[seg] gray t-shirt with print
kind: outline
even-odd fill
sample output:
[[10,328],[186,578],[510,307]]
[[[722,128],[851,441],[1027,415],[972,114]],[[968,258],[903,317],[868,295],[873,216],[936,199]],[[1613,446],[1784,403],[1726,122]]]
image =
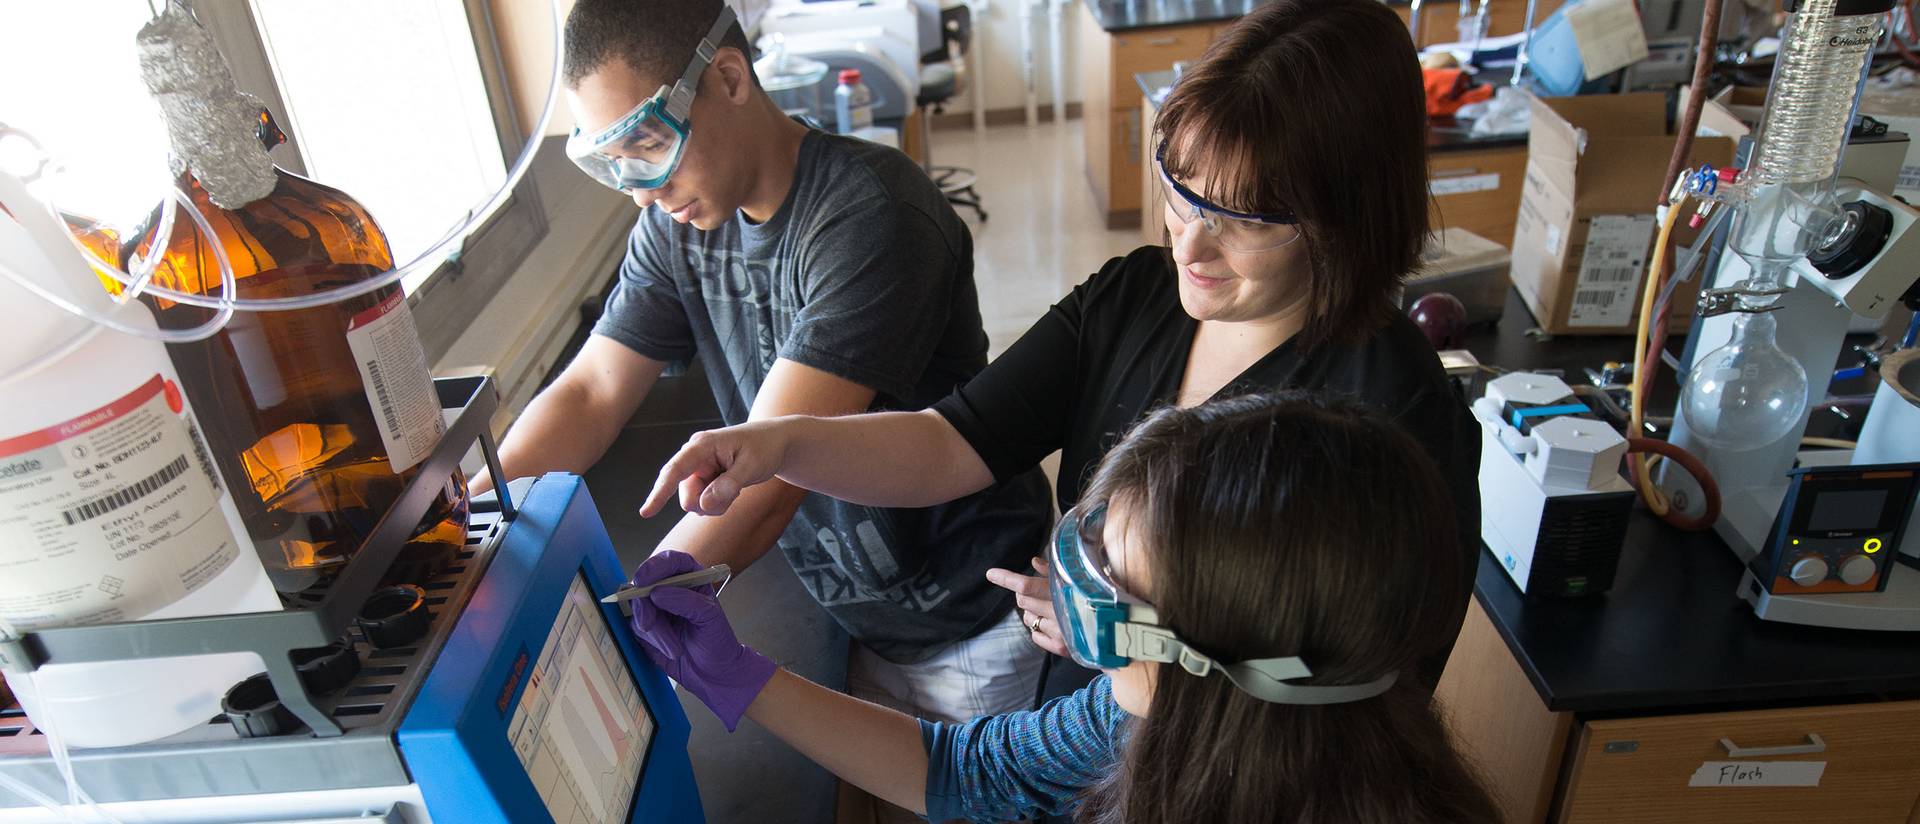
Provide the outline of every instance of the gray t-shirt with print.
[[[972,237],[945,199],[911,160],[892,148],[810,130],[801,145],[793,186],[775,216],[758,225],[739,215],[711,232],[676,223],[659,209],[645,209],[631,232],[618,282],[594,331],[651,358],[681,365],[699,352],[726,424],[745,422],[758,391],[777,357],[803,364],[877,390],[873,410],[919,410],[944,397],[985,367],[987,347],[972,272]],[[914,663],[1001,620],[1012,606],[1011,595],[983,578],[989,567],[1022,569],[1045,546],[1051,511],[1044,479],[1036,469],[959,500],[926,509],[875,509],[809,493],[778,543],[811,593],[851,635],[890,661]]]

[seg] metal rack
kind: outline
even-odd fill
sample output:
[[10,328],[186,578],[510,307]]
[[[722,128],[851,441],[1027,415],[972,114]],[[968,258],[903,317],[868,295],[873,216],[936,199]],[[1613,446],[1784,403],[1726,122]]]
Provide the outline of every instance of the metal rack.
[[[300,594],[290,608],[279,612],[236,614],[46,629],[0,640],[0,672],[30,672],[48,664],[74,664],[249,651],[260,656],[280,701],[319,738],[337,738],[346,732],[333,714],[323,710],[302,684],[290,655],[293,650],[322,647],[347,636],[361,607],[373,592],[470,447],[477,440],[492,478],[503,477],[489,424],[499,400],[490,376],[435,379],[435,388],[448,423],[447,431],[393,506],[380,519],[361,548],[324,590]],[[494,537],[516,515],[507,486],[497,486],[497,516],[481,519]],[[470,527],[469,547],[460,554],[466,561],[459,571],[466,592],[477,579],[485,554],[475,557],[471,545],[477,542]],[[432,637],[437,642],[451,626],[436,619]]]

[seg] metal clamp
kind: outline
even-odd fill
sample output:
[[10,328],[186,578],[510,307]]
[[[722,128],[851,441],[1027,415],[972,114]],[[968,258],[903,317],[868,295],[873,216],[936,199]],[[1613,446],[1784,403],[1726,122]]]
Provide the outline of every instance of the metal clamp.
[[1768,747],[1756,747],[1748,748],[1739,746],[1729,739],[1723,737],[1720,742],[1730,758],[1766,757],[1814,754],[1825,752],[1827,745],[1823,738],[1816,733],[1807,733],[1807,743],[1803,744]]
[[1588,367],[1583,370],[1589,381],[1593,386],[1604,389],[1624,387],[1635,371],[1631,364],[1614,361],[1607,361],[1598,369]]
[[1745,299],[1785,296],[1790,291],[1785,288],[1756,290],[1739,287],[1731,287],[1719,289],[1704,289],[1699,293],[1697,317],[1712,317],[1736,312],[1740,313],[1757,314],[1777,311],[1783,307],[1777,303],[1764,306],[1753,306],[1746,303]]
[[1860,356],[1862,360],[1860,367],[1870,372],[1879,370],[1885,356],[1872,346],[1857,344],[1849,346],[1850,351]]

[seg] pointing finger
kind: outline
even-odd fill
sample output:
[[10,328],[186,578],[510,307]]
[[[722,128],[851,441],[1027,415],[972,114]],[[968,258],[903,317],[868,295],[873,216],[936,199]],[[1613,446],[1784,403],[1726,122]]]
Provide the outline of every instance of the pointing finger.
[[656,481],[640,511],[642,517],[651,517],[658,514],[670,499],[679,482],[694,473],[689,464],[694,462],[687,446],[683,446],[659,471]]

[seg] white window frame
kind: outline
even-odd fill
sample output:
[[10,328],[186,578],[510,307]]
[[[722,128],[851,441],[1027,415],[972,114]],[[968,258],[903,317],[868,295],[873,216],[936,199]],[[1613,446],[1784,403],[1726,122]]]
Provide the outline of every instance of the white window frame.
[[[437,268],[408,297],[429,362],[438,362],[512,276],[548,231],[548,218],[532,174],[523,177],[512,194],[486,223],[464,240],[460,254]],[[239,88],[260,98],[275,114],[284,118],[288,110],[252,0],[200,0],[196,5],[199,18],[228,60]],[[461,0],[472,33],[504,163],[510,166],[529,136],[520,133],[518,111],[522,105],[538,107],[545,101],[516,101],[508,81],[489,1]],[[276,164],[303,175],[307,164],[291,128],[286,145],[274,150]]]

